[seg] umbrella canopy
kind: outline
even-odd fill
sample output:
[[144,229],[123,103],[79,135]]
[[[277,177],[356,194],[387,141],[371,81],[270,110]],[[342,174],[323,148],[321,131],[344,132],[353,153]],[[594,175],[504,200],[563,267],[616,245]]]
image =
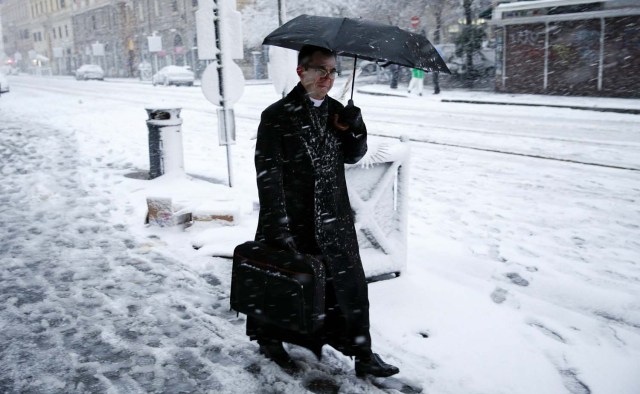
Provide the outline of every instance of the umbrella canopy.
[[301,15],[289,21],[272,32],[264,40],[262,45],[272,45],[297,50],[306,45],[313,45],[326,48],[335,52],[339,55],[352,57],[375,61],[385,61],[408,67],[417,68],[427,71],[450,72],[445,63],[434,47],[424,36],[401,29],[397,27],[363,19],[357,19]]

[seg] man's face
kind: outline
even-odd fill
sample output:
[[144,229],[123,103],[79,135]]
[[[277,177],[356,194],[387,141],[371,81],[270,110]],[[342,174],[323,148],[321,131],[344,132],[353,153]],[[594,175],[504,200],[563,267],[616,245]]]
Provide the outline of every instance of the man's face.
[[336,61],[335,56],[326,56],[320,52],[314,52],[306,66],[298,66],[297,71],[301,83],[312,98],[319,99],[323,99],[332,87],[335,79]]

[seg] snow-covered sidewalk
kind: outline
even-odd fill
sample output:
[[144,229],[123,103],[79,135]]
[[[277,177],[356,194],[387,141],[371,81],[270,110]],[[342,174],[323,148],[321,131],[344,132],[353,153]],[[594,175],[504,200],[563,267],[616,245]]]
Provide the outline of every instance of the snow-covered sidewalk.
[[426,86],[422,97],[407,92],[406,86],[401,85],[394,90],[387,84],[371,84],[367,85],[356,86],[356,92],[375,95],[383,95],[414,98],[422,100],[463,103],[516,105],[529,106],[542,106],[559,108],[586,109],[599,111],[640,114],[640,99],[601,97],[557,96],[530,94],[522,94],[502,93],[493,91],[469,90],[463,89],[441,90],[440,94],[434,95],[429,85]]
[[376,388],[354,376],[352,361],[334,351],[327,351],[322,364],[310,353],[301,349],[291,349],[306,373],[296,377],[289,376],[258,353],[256,344],[249,342],[244,334],[244,318],[229,310],[228,300],[230,275],[228,261],[198,254],[189,246],[188,235],[177,229],[133,230],[126,224],[139,208],[130,206],[130,196],[117,194],[125,190],[146,189],[145,181],[127,178],[131,168],[112,169],[99,166],[100,158],[88,158],[78,151],[78,143],[73,133],[15,117],[0,108],[2,144],[0,150],[1,163],[0,254],[3,260],[0,275],[0,393],[249,393],[266,392],[293,393],[341,389],[347,392],[376,392]]

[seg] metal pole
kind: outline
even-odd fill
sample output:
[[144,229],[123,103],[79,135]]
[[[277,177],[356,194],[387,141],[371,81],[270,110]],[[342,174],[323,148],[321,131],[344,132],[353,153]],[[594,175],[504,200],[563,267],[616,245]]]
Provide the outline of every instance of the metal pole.
[[220,17],[220,0],[213,0],[216,6],[214,9],[214,25],[216,36],[216,46],[219,50],[216,56],[218,64],[219,90],[220,94],[221,106],[222,111],[218,111],[223,117],[223,122],[221,122],[225,128],[226,147],[228,170],[228,181],[229,187],[233,187],[233,176],[231,156],[231,148],[230,144],[231,140],[230,131],[228,125],[226,101],[224,95],[224,77],[223,73],[224,61],[224,56],[222,48]]
[[278,14],[279,26],[283,25],[285,23],[286,19],[286,0],[278,0]]
[[357,56],[357,54],[354,58],[354,64],[352,76],[351,87],[351,94],[350,103],[354,102],[353,101],[353,97],[355,81],[356,74]]
[[503,56],[502,60],[503,64],[502,72],[503,70],[502,77],[502,89],[504,90],[506,86],[506,80],[507,76],[506,75],[507,71],[506,67],[507,61],[506,62],[507,54],[507,32],[508,26],[505,25],[503,29]]
[[605,33],[605,19],[600,17],[601,25],[600,44],[599,57],[599,61],[597,87],[598,91],[601,91],[603,87],[603,79],[604,57]]
[[154,59],[155,69],[155,73],[157,73],[159,69],[158,68],[158,59],[157,52],[155,52],[153,53]]
[[545,24],[545,32],[544,55],[544,63],[543,86],[543,91],[546,92],[548,87],[548,76],[549,54],[549,24],[547,21]]

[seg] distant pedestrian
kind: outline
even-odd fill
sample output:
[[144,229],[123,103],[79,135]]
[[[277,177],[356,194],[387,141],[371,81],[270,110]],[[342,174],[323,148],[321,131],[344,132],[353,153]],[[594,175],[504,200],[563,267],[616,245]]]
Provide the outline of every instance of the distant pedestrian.
[[424,70],[414,68],[411,72],[412,72],[412,77],[408,89],[408,93],[410,93],[415,89],[418,95],[422,96],[424,81]]
[[[432,74],[434,89],[433,95],[434,94],[439,94],[440,92],[439,79],[439,72],[435,70]],[[438,46],[434,47],[439,55],[444,59],[444,57]]]
[[392,89],[397,89],[398,87],[399,80],[400,74],[400,68],[401,67],[396,64],[392,64],[388,66],[391,74],[391,78],[390,87]]

